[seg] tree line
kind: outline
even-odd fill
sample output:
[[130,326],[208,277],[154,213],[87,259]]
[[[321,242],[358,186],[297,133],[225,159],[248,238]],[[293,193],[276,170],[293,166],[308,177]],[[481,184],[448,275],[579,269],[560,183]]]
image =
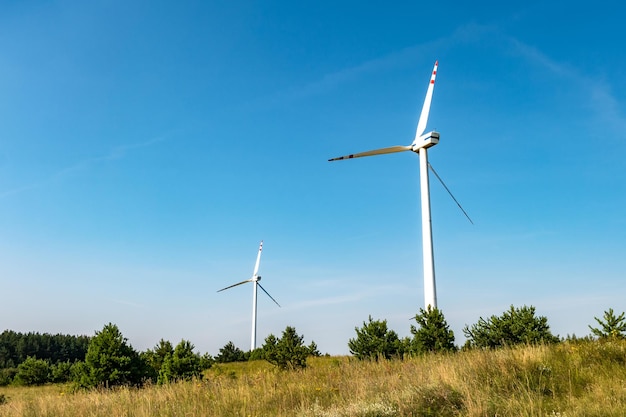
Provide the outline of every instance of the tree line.
[[[191,342],[183,339],[175,347],[171,342],[161,339],[155,347],[144,352],[137,352],[114,324],[109,323],[91,337],[32,333],[22,334],[7,330],[0,334],[0,385],[14,384],[29,385],[62,382],[72,382],[76,388],[109,387],[122,385],[139,386],[148,383],[166,384],[174,381],[202,378],[203,372],[217,363],[256,360],[265,360],[283,370],[293,370],[307,367],[307,357],[321,355],[315,342],[305,345],[303,336],[298,334],[294,327],[287,326],[280,338],[270,334],[261,348],[245,352],[229,341],[214,358],[210,354],[199,355]],[[453,352],[459,349],[455,344],[454,333],[450,330],[441,309],[421,309],[414,319],[416,324],[410,326],[411,337],[400,338],[396,332],[388,328],[386,320],[375,320],[370,316],[362,327],[355,327],[356,337],[348,340],[348,347],[353,356],[360,360],[400,359],[435,352]],[[462,329],[467,341],[460,349],[493,349],[521,344],[558,343],[562,340],[551,333],[546,317],[536,315],[534,306],[512,307],[498,316],[494,315]],[[587,339],[597,338],[601,339],[626,338],[626,313],[617,314],[610,308],[601,318],[594,317],[598,327],[589,326],[592,334]]]
[[63,362],[68,361],[73,362],[84,358],[90,338],[86,336],[74,336],[59,334],[52,335],[46,333],[42,334],[33,332],[25,333],[19,333],[9,330],[5,330],[0,335],[0,368],[14,368],[28,357],[33,357],[44,358],[53,363]]
[[161,339],[153,349],[138,353],[128,342],[116,325],[109,323],[100,331],[96,331],[94,337],[55,335],[32,333],[23,334],[6,330],[0,336],[0,385],[39,385],[47,383],[72,382],[76,388],[110,387],[122,385],[129,386],[140,386],[146,383],[164,384],[179,380],[189,380],[202,377],[204,371],[212,367],[214,363],[254,360],[266,360],[280,369],[296,369],[305,367],[307,357],[321,355],[314,341],[305,346],[303,336],[298,335],[294,327],[288,326],[279,338],[270,333],[262,347],[246,353],[230,342],[226,344],[215,358],[208,354],[200,355],[190,341],[182,339],[175,347],[171,342]]
[[[428,308],[421,310],[414,318],[418,326],[410,325],[411,337],[400,338],[396,332],[387,328],[387,320],[373,320],[371,316],[361,327],[355,327],[356,337],[349,340],[348,345],[351,353],[358,359],[397,359],[433,352],[453,352],[459,349],[455,344],[454,332],[449,327],[441,310]],[[485,319],[480,317],[477,323],[462,328],[467,341],[460,349],[493,349],[524,344],[548,344],[559,343],[562,339],[552,334],[545,316],[537,316],[533,306],[511,307],[500,315],[493,315]],[[593,334],[583,339],[591,339],[595,337],[602,340],[618,338],[622,339],[626,338],[626,320],[625,313],[617,314],[610,308],[601,318],[594,317],[598,327],[588,326]],[[577,339],[575,335],[567,339]]]

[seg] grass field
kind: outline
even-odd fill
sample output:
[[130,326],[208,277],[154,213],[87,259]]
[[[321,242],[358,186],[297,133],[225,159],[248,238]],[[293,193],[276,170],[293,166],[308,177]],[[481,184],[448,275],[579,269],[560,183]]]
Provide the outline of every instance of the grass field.
[[206,372],[206,377],[201,381],[176,383],[166,386],[151,386],[140,389],[124,388],[107,391],[79,391],[72,394],[70,386],[54,385],[39,387],[0,387],[0,396],[6,399],[0,407],[0,416],[107,416],[243,416],[362,417],[397,416],[626,416],[626,341],[600,342],[580,341],[548,346],[525,347],[492,351],[469,351],[446,355],[432,355],[400,361],[360,362],[348,357],[332,357],[310,358],[306,370],[280,373],[264,361],[216,365]]

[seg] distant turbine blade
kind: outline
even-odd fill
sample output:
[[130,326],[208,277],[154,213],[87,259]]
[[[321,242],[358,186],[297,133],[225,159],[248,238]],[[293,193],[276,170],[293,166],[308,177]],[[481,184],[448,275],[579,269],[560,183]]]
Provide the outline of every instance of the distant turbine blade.
[[397,145],[399,146],[395,146],[384,148],[353,154],[348,155],[334,158],[327,160],[329,161],[333,161],[349,159],[377,155],[393,153],[401,152],[406,151],[411,151],[413,147],[409,146],[401,146]]
[[438,61],[436,61],[433,70],[427,91],[425,99],[417,127],[414,142],[424,133],[428,120],[431,103],[438,66]]
[[252,281],[252,279],[248,279],[248,280],[243,281],[232,285],[221,289],[216,292],[220,292],[233,287],[247,283]]
[[253,274],[253,277],[257,275],[259,267],[262,250],[263,242],[261,240],[259,250],[255,266]]
[[260,283],[257,282],[257,284],[266,294],[269,297],[280,307],[281,307],[279,303],[262,287]]
[[453,195],[441,178],[436,172],[430,163],[428,163],[428,166],[433,173],[440,182],[460,209],[470,222],[472,224],[474,224],[470,217],[468,215]]

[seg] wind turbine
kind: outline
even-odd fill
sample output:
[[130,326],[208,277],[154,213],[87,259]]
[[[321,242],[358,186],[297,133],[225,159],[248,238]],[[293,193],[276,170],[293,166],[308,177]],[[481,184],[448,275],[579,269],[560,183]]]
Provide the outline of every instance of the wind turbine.
[[251,351],[256,348],[256,334],[257,312],[257,286],[261,288],[271,300],[275,303],[280,307],[277,301],[263,288],[259,282],[261,280],[261,276],[258,275],[258,271],[259,267],[263,244],[262,240],[260,244],[255,266],[253,274],[251,278],[229,286],[219,290],[216,292],[220,292],[249,282],[253,282],[253,297],[252,320],[251,343]]
[[[403,146],[398,145],[329,159],[329,161],[333,161],[400,152],[411,151],[419,154],[420,164],[420,177],[422,220],[423,257],[424,279],[424,287],[425,307],[437,308],[432,232],[430,205],[428,169],[430,168],[440,181],[442,181],[428,162],[427,149],[439,143],[440,134],[435,131],[424,133],[426,129],[438,65],[436,60],[432,73],[413,142],[409,145]],[[448,189],[444,184],[447,191],[452,195]],[[469,218],[463,209],[464,214]]]

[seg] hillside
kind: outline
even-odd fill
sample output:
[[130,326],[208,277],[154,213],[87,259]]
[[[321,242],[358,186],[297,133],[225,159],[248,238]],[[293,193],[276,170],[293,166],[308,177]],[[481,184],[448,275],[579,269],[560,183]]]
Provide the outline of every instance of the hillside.
[[79,391],[72,394],[68,385],[49,385],[42,387],[1,387],[0,396],[5,401],[0,407],[1,416],[199,416],[360,416],[364,417],[389,416],[626,416],[626,341],[599,342],[585,340],[552,345],[516,348],[491,351],[475,350],[446,355],[429,355],[412,359],[374,362],[360,361],[347,357],[310,358],[308,366],[304,371],[279,372],[263,361],[217,365],[207,371],[204,380],[138,389],[126,388],[109,391]]

